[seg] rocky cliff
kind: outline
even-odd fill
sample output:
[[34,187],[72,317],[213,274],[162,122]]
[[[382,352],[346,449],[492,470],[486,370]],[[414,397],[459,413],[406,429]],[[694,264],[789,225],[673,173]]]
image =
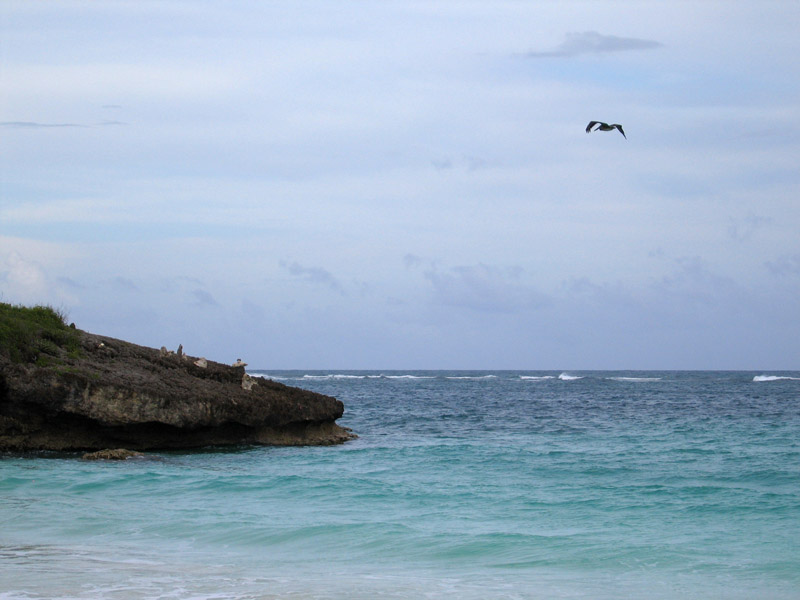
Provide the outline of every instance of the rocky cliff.
[[136,450],[201,447],[211,445],[255,444],[290,445],[342,443],[356,436],[334,422],[343,415],[343,403],[333,398],[258,378],[250,379],[243,366],[230,366],[183,354],[149,348],[72,328],[54,342],[42,331],[26,353],[0,344],[0,450],[92,450],[123,447]]

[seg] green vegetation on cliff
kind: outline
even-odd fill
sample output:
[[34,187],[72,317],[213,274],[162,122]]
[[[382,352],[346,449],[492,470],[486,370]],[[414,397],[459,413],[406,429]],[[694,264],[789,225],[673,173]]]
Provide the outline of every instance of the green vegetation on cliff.
[[196,448],[218,445],[264,444],[277,445],[315,445],[341,443],[356,437],[334,422],[342,416],[345,406],[334,398],[267,380],[252,381],[243,367],[163,351],[76,329],[54,308],[41,306],[25,307],[0,303],[0,452],[40,450],[79,451],[125,448],[132,450]]
[[63,314],[51,307],[45,306],[26,307],[0,303],[0,354],[15,363],[36,363],[40,367],[59,362],[59,358],[63,356],[77,357],[80,353],[80,339],[77,330],[67,325]]

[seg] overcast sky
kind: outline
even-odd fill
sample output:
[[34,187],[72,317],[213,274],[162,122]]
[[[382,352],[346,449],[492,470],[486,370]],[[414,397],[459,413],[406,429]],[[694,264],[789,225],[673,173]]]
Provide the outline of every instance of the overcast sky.
[[[800,361],[800,3],[793,1],[360,1],[3,1],[0,5],[0,301],[58,306],[82,329],[155,347],[183,345],[188,354],[265,369],[438,369],[798,369]],[[626,134],[583,131],[591,119],[622,124]]]

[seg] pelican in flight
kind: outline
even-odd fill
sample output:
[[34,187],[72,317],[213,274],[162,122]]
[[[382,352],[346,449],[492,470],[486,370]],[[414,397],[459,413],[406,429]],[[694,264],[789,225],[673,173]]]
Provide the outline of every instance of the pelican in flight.
[[606,131],[612,131],[617,128],[626,140],[627,138],[620,124],[608,124],[603,122],[595,121],[591,121],[586,128],[586,132],[589,133],[591,132],[593,127],[598,126],[593,130]]

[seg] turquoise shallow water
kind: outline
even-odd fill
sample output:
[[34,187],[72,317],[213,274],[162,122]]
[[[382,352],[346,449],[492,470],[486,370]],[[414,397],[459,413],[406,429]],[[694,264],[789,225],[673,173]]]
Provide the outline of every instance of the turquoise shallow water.
[[121,463],[84,462],[69,454],[0,457],[0,598],[338,599],[343,598],[800,598],[800,374],[749,372],[250,372],[336,396],[346,403],[342,422],[362,437],[342,446],[322,448],[240,448],[188,453],[161,453]]

